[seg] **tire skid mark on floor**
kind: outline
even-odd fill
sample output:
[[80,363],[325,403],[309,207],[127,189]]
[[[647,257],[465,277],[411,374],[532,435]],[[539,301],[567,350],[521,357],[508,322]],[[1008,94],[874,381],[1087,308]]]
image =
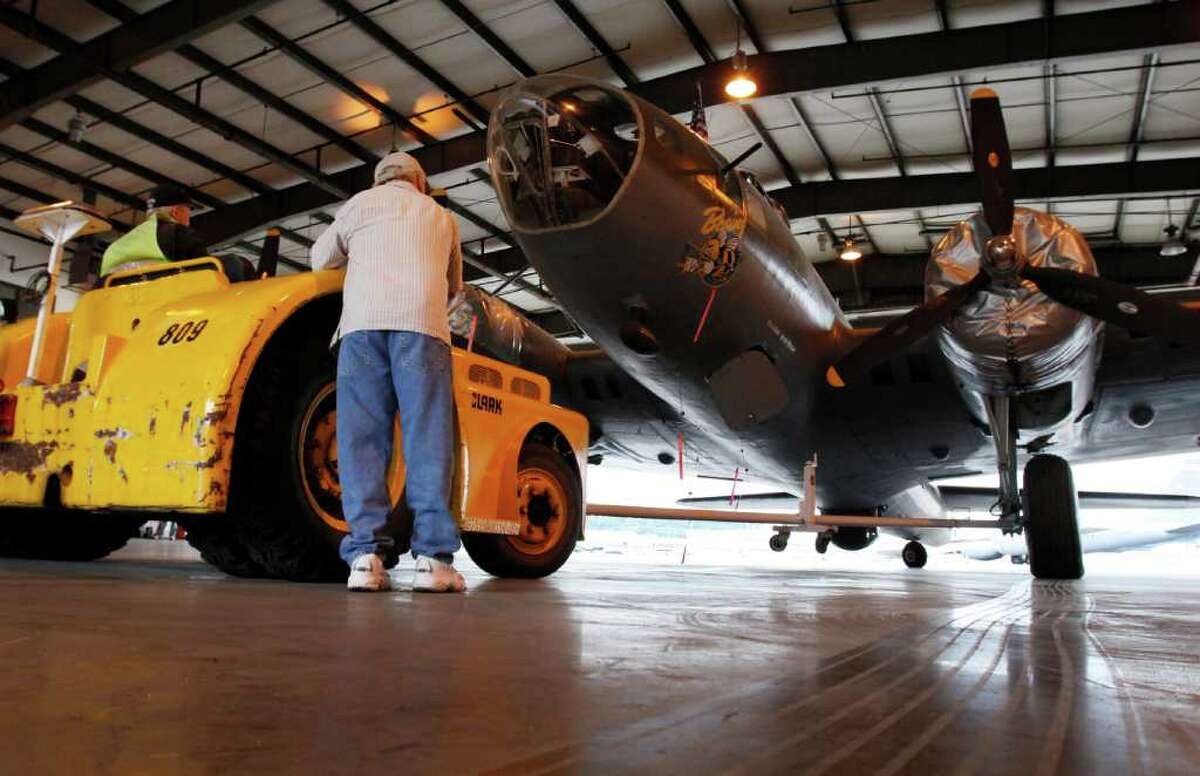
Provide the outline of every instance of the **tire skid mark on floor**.
[[[1030,584],[1023,581],[1014,584],[1003,594],[962,608],[954,616],[918,637],[910,627],[890,634],[874,642],[824,660],[791,687],[787,679],[763,682],[728,695],[715,702],[711,700],[684,710],[637,722],[589,741],[554,747],[486,772],[492,776],[514,776],[518,774],[547,774],[562,770],[582,761],[595,766],[617,750],[627,753],[632,743],[656,736],[670,738],[675,730],[690,725],[693,738],[703,738],[703,727],[711,726],[711,732],[728,735],[723,724],[734,716],[739,717],[755,729],[759,720],[801,710],[905,658],[916,665],[905,674],[928,668],[931,661],[977,622],[991,616],[1022,609],[1029,602]],[[816,679],[850,666],[861,659],[869,659],[874,652],[881,656],[847,676],[781,708],[771,696],[782,691],[794,695],[799,694]],[[934,656],[913,655],[917,649],[963,620],[968,620]],[[680,747],[680,742],[666,742],[666,748]],[[650,749],[643,744],[638,749]],[[747,709],[748,705],[762,708]]]
[[[751,763],[733,770],[729,773],[750,773],[766,767],[763,763],[773,760],[785,751],[806,744],[810,745],[804,752],[805,758],[814,756],[812,736],[829,728],[862,708],[877,710],[892,698],[906,698],[910,696],[898,690],[901,686],[933,668],[938,658],[947,654],[959,639],[987,616],[985,615],[967,624],[946,643],[942,649],[932,655],[924,663],[919,664],[866,695],[843,707],[831,717],[820,717],[822,723],[784,741],[762,753],[758,769]],[[1021,614],[1017,610],[1011,609],[998,612],[982,629],[981,633],[962,656],[948,669],[938,672],[933,682],[923,683],[924,689],[908,702],[893,710],[873,726],[865,730],[854,729],[854,747],[841,746],[802,773],[816,776],[862,748],[865,744],[909,713],[955,676],[974,656],[996,626]],[[795,772],[803,764],[794,762],[783,769],[790,773]]]
[[1075,666],[1063,643],[1061,623],[1071,612],[1063,611],[1053,622],[1051,633],[1058,659],[1059,677],[1054,715],[1045,736],[1046,740],[1039,758],[1039,764],[1034,776],[1051,776],[1057,772],[1066,738],[1073,703],[1075,682]]
[[1120,668],[1091,627],[1091,621],[1096,609],[1095,597],[1085,593],[1087,606],[1082,625],[1083,632],[1102,659],[1117,692],[1122,709],[1122,717],[1126,733],[1126,747],[1129,758],[1130,772],[1134,776],[1142,776],[1146,771],[1145,757],[1146,747],[1146,740],[1143,723],[1136,707],[1133,703],[1128,684]]
[[899,772],[949,725],[957,718],[958,712],[980,692],[986,684],[991,681],[1001,660],[1005,656],[1015,623],[1010,621],[1006,626],[999,645],[987,666],[973,686],[962,696],[930,723],[921,734],[913,738],[907,747],[895,755],[887,766],[876,771],[876,776],[891,776]]

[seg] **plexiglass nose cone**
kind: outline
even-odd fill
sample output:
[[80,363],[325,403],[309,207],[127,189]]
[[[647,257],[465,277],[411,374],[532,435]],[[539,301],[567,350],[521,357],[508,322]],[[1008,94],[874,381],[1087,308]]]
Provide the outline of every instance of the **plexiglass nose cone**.
[[619,90],[589,80],[565,76],[543,76],[521,82],[504,96],[490,119],[488,138],[489,164],[505,215],[514,227],[527,230],[550,229],[585,223],[600,215],[616,197],[632,167],[638,148],[637,115],[631,103]]

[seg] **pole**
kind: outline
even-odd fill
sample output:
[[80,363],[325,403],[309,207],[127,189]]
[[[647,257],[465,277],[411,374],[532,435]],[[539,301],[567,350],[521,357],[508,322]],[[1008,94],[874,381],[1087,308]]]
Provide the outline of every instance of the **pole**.
[[48,268],[49,277],[47,290],[41,302],[30,352],[26,376],[24,383],[28,385],[35,385],[40,383],[37,376],[41,363],[44,339],[49,316],[54,312],[58,282],[64,250],[66,230],[60,228],[57,232],[51,250]]

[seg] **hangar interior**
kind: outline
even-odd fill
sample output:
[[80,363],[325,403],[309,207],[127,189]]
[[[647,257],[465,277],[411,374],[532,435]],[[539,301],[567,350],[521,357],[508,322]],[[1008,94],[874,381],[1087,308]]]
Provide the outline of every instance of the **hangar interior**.
[[[7,324],[35,317],[46,288],[46,243],[16,223],[25,210],[68,200],[90,204],[115,230],[68,245],[57,308],[68,311],[95,285],[103,247],[143,221],[147,193],[164,183],[182,187],[212,252],[256,260],[278,243],[280,277],[309,273],[313,244],[388,151],[408,150],[445,194],[461,235],[465,279],[578,352],[597,341],[524,252],[490,176],[486,131],[493,111],[522,80],[552,74],[600,80],[705,131],[711,147],[751,176],[786,215],[786,227],[849,322],[869,330],[925,303],[930,251],[981,206],[973,163],[972,94],[982,86],[1000,93],[1019,205],[1062,218],[1086,237],[1101,277],[1193,304],[1200,271],[1200,1],[1181,0],[275,0],[9,0],[0,6],[0,299]],[[499,579],[469,565],[466,597],[347,596],[342,588],[223,576],[180,542],[139,541],[94,564],[0,558],[0,770],[24,773],[346,772],[388,766],[423,773],[679,772],[898,773],[1195,773],[1200,767],[1199,676],[1195,576],[1128,577],[1112,571],[1068,583],[957,569],[896,569],[684,566],[681,558],[634,566],[606,557],[575,558],[548,580]],[[1185,443],[1197,414],[1180,385],[1170,400]],[[734,100],[724,90],[743,62],[756,93]],[[685,474],[682,431],[677,456],[659,452],[657,462]],[[1196,535],[1191,500],[1180,508],[1182,537]],[[111,464],[117,442],[94,433]],[[1112,415],[1138,426],[1135,404]],[[991,431],[974,440],[991,453]]]

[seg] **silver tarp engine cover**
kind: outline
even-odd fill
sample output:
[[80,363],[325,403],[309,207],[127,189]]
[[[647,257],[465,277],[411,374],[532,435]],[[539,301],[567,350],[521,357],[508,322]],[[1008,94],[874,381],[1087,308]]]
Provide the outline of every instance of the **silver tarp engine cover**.
[[[1072,380],[1088,360],[1081,357],[1098,335],[1101,322],[1050,300],[1027,280],[1012,288],[994,282],[969,300],[938,333],[939,344],[953,370],[967,388],[987,395],[1009,395],[1022,391],[1035,391]],[[1066,269],[1096,276],[1096,264],[1085,240],[1076,229],[1052,215],[1023,208],[1014,209],[1013,234],[1018,253],[1032,265]],[[936,245],[926,269],[926,301],[934,298],[968,281],[979,271],[981,256],[991,233],[981,213],[975,215],[952,228]]]

